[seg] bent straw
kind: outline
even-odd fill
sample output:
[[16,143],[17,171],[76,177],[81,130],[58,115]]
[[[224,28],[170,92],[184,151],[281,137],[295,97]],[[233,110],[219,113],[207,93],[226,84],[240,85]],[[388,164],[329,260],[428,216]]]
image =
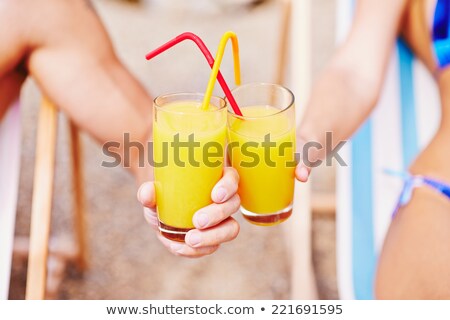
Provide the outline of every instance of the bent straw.
[[[193,41],[198,47],[205,57],[207,61],[212,69],[215,61],[211,53],[204,43],[201,38],[194,34],[190,32],[185,32],[156,49],[152,51],[146,55],[146,59],[149,60],[160,54],[165,51],[171,48],[182,41],[189,40]],[[217,75],[217,79],[223,90],[233,110],[237,115],[242,116],[242,113],[239,108],[227,84],[220,71],[219,71]],[[240,71],[239,72],[239,79],[235,80],[239,80],[237,84],[240,84]]]
[[209,106],[212,94],[214,88],[215,82],[218,76],[219,70],[224,54],[225,48],[229,39],[233,40],[232,41],[233,53],[234,61],[235,81],[237,85],[240,85],[240,69],[239,48],[237,36],[234,32],[228,31],[223,35],[219,45],[214,64],[211,72],[210,77],[206,91],[204,97],[202,108],[205,109]]

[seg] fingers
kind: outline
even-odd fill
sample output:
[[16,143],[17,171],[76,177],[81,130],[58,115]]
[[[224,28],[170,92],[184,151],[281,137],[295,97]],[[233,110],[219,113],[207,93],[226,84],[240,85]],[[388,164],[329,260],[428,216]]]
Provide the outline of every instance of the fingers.
[[214,253],[219,247],[221,243],[230,241],[236,238],[239,232],[239,224],[231,217],[213,229],[203,230],[192,230],[188,232],[185,239],[186,243],[172,241],[158,234],[158,238],[169,251],[175,255],[191,258],[197,258]]
[[215,252],[219,247],[218,245],[205,247],[193,248],[184,243],[172,241],[166,238],[159,234],[158,233],[158,238],[163,244],[172,254],[189,258],[196,258],[211,254]]
[[219,204],[215,203],[201,209],[194,214],[193,218],[193,222],[194,226],[198,229],[204,229],[209,228],[218,224],[232,215],[238,211],[240,206],[240,199],[238,195],[234,194],[229,200],[224,203]]
[[186,244],[193,248],[208,248],[217,246],[221,244],[235,239],[238,234],[240,229],[239,225],[235,219],[229,217],[224,221],[217,226],[211,229],[201,230],[195,229],[188,232],[185,239]]
[[155,188],[153,182],[146,182],[142,184],[137,193],[137,197],[139,201],[144,207],[143,213],[145,219],[153,229],[158,230],[158,220],[156,210],[156,201]]
[[308,181],[311,169],[302,163],[299,163],[296,168],[295,173],[297,180],[299,180],[301,182],[306,182]]
[[159,230],[159,222],[158,220],[156,211],[152,210],[148,208],[144,207],[143,214],[144,212],[144,217],[148,224],[155,230]]
[[224,175],[215,186],[212,191],[211,196],[212,200],[216,203],[222,203],[226,201],[232,197],[236,194],[238,187],[239,179],[239,175],[235,169],[227,166],[224,170]]
[[[199,257],[211,254],[216,251],[221,243],[227,242],[236,238],[239,232],[239,224],[230,216],[239,210],[240,202],[240,197],[236,194],[238,187],[239,177],[235,169],[231,168],[225,168],[223,176],[213,189],[211,193],[211,197],[214,203],[196,212],[193,218],[194,227],[198,228],[188,232],[184,243],[172,241],[158,234],[158,238],[169,251],[175,255],[192,258]],[[137,198],[144,207],[144,217],[151,227],[157,230],[159,225],[156,210],[156,204],[155,187],[152,182],[146,182],[138,189]]]
[[154,184],[153,182],[144,182],[140,187],[137,193],[137,197],[140,203],[145,207],[153,209],[156,207],[156,196]]

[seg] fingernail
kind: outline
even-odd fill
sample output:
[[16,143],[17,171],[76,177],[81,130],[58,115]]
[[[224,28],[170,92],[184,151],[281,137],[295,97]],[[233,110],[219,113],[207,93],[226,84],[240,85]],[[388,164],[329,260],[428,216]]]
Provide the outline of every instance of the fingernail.
[[206,227],[208,225],[209,221],[208,215],[205,213],[198,213],[195,217],[195,224],[200,228]]
[[308,170],[304,167],[302,167],[300,171],[300,173],[304,180],[307,181],[308,179]]
[[215,197],[217,202],[223,202],[225,199],[227,195],[227,192],[225,188],[221,187],[220,188],[219,187],[215,193]]
[[186,240],[187,241],[189,245],[194,246],[199,245],[201,242],[202,238],[199,232],[193,232],[189,234]]
[[138,191],[137,197],[138,199],[142,204],[151,201],[154,197],[154,190],[152,184],[147,182],[141,185]]
[[180,243],[171,243],[170,246],[171,250],[175,252],[180,252],[182,250],[184,245]]

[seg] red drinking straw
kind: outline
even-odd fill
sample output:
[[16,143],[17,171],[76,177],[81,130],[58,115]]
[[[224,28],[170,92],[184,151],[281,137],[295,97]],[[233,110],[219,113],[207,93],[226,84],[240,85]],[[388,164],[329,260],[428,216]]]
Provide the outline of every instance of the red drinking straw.
[[[160,54],[165,51],[171,48],[182,41],[189,40],[193,41],[199,48],[205,57],[207,61],[211,68],[213,67],[215,61],[211,53],[204,43],[201,38],[194,34],[190,32],[185,32],[156,49],[152,51],[146,55],[146,59],[149,60]],[[237,115],[242,116],[242,113],[239,108],[233,96],[220,71],[218,72],[217,79],[223,90],[233,110]]]

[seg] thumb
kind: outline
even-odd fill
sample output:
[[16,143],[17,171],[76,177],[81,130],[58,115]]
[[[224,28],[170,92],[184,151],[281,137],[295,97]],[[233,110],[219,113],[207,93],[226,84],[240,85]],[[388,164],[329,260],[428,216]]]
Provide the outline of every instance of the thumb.
[[311,170],[311,168],[307,166],[304,162],[305,157],[308,157],[308,154],[304,154],[305,150],[305,147],[304,149],[306,143],[304,139],[300,137],[297,137],[297,147],[296,145],[297,150],[300,154],[300,158],[299,162],[296,167],[295,172],[296,179],[301,182],[306,182],[308,181]]
[[306,182],[308,181],[311,170],[312,169],[308,167],[302,163],[299,163],[296,168],[295,173],[296,178],[301,182]]

